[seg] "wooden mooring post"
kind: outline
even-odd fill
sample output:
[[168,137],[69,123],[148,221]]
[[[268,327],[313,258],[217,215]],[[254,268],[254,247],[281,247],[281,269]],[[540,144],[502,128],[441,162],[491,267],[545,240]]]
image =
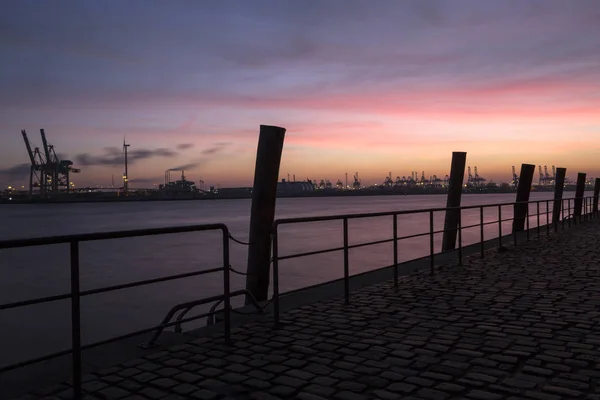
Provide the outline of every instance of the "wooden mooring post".
[[576,190],[574,202],[573,219],[574,223],[577,223],[581,219],[582,213],[583,200],[585,189],[586,173],[579,172],[577,176]]
[[[451,167],[446,208],[456,207],[460,207],[466,161],[467,152],[453,152],[452,155]],[[457,231],[460,214],[460,210],[446,210],[442,243],[442,252],[450,251],[456,248]]]
[[525,224],[525,218],[527,217],[528,213],[529,204],[524,202],[528,202],[530,197],[531,188],[535,171],[535,165],[529,164],[522,164],[520,174],[517,191],[516,201],[514,205],[513,233],[524,230]]
[[[258,301],[264,301],[268,299],[268,293],[270,273],[271,243],[270,236],[274,220],[278,179],[281,159],[286,129],[281,127],[261,125],[258,144],[252,198],[249,237],[249,244],[247,266],[246,288],[254,297]],[[247,305],[250,300],[246,299]]]
[[556,171],[554,194],[552,221],[552,223],[555,231],[557,231],[561,213],[562,205],[562,200],[564,188],[565,179],[566,175],[566,168],[557,168]]

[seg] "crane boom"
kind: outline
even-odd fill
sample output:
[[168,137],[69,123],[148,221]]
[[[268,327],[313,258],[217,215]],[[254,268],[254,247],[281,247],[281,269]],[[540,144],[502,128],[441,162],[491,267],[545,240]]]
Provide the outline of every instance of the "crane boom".
[[27,150],[32,166],[33,165],[37,164],[36,163],[34,154],[32,150],[31,145],[28,139],[26,132],[26,130],[21,130],[21,131]]
[[44,129],[40,129],[41,139],[42,137],[43,146],[46,158],[46,163],[51,163],[50,151],[48,146],[45,134]]

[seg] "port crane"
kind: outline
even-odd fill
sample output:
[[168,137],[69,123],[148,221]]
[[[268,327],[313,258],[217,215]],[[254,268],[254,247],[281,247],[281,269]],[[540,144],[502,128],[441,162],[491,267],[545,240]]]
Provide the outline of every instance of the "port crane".
[[512,182],[511,182],[514,188],[515,186],[515,189],[518,185],[519,178],[516,172],[515,166],[512,166],[512,173],[513,179],[512,177]]
[[357,171],[354,175],[354,179],[353,186],[354,189],[360,189],[361,185],[361,183],[359,179],[358,173]]
[[21,133],[24,140],[30,161],[29,194],[32,197],[34,188],[38,188],[40,196],[47,197],[55,194],[62,190],[69,192],[71,185],[70,178],[70,174],[80,172],[79,168],[73,168],[73,162],[69,160],[60,160],[53,145],[48,144],[44,129],[40,129],[40,133],[43,147],[43,153],[37,146],[33,148],[24,128]]

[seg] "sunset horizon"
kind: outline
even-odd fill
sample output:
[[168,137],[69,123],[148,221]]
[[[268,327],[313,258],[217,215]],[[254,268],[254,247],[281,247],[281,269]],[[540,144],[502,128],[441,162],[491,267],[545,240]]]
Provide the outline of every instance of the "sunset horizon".
[[539,1],[487,3],[469,1],[384,2],[374,6],[365,2],[249,3],[235,1],[168,7],[162,3],[130,2],[63,2],[55,4],[10,1],[10,12],[1,17],[5,54],[2,72],[0,185],[27,186],[29,159],[19,130],[26,129],[33,146],[41,146],[38,129],[43,128],[58,153],[82,171],[72,179],[79,186],[107,186],[124,174],[119,152],[124,136],[131,145],[130,182],[134,188],[163,183],[165,170],[185,170],[187,178],[221,187],[252,186],[259,125],[278,125],[287,129],[279,178],[343,180],[357,172],[366,184],[382,183],[390,171],[394,179],[415,172],[442,177],[449,173],[452,151],[467,151],[467,165],[478,167],[481,176],[498,183],[511,181],[511,167],[525,163],[566,168],[571,181],[581,171],[592,177],[600,176],[599,154],[600,120],[600,6],[593,2],[568,3]]

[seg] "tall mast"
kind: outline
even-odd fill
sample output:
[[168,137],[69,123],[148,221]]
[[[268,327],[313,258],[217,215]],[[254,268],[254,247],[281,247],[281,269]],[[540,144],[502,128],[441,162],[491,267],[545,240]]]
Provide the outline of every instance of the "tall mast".
[[126,143],[125,138],[124,139],[123,143],[123,147],[125,166],[125,170],[123,178],[124,184],[124,192],[126,196],[128,193],[128,166],[127,149],[130,145]]

